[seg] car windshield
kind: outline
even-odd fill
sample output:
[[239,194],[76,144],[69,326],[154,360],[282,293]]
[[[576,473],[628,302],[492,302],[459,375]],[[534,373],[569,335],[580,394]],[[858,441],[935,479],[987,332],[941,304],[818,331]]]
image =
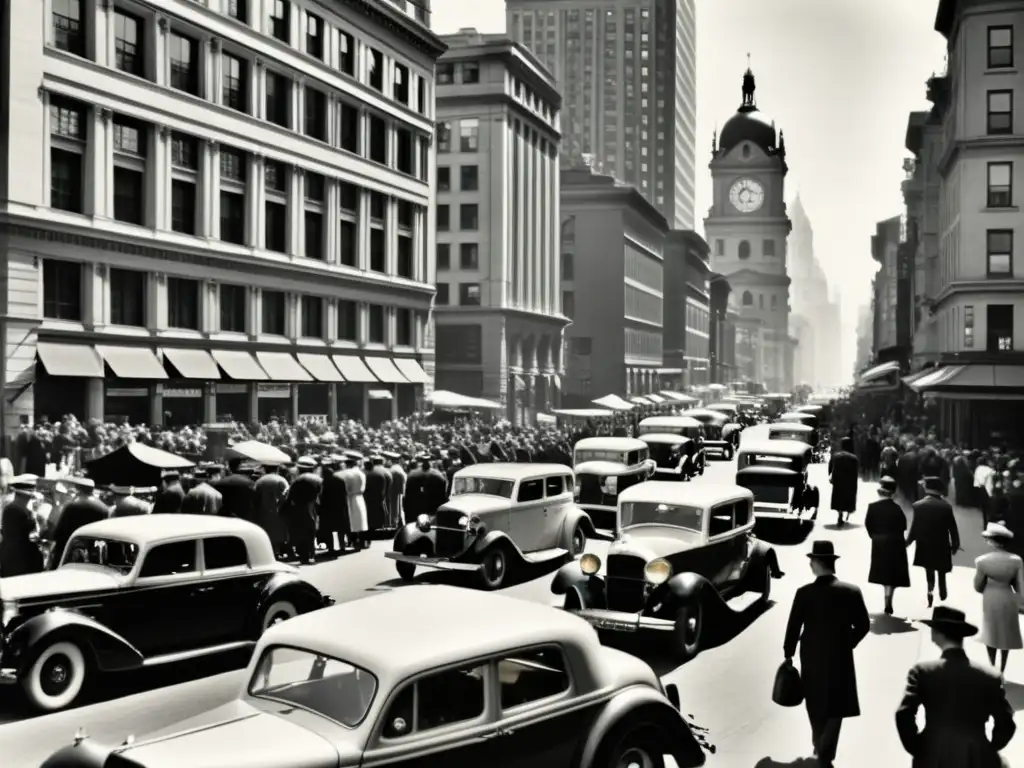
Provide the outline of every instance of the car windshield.
[[341,660],[310,651],[289,647],[277,646],[268,648],[264,653],[249,684],[248,693],[257,698],[286,703],[315,713],[347,727],[358,725],[365,717],[373,701],[378,685],[376,677],[368,671]]
[[478,477],[455,477],[453,483],[451,496],[455,496],[467,494],[481,494],[511,499],[514,487],[514,481],[505,479]]
[[75,536],[66,548],[61,565],[83,564],[94,565],[112,569],[126,575],[135,565],[139,552],[139,547],[135,544],[114,539],[83,536]]
[[632,526],[650,524],[655,525],[663,525],[687,529],[698,533],[702,531],[703,509],[690,506],[659,503],[655,502],[630,502],[621,504],[620,519],[620,528]]
[[578,450],[575,455],[575,463],[580,464],[585,462],[598,461],[603,461],[621,464],[625,464],[626,462],[622,453],[618,451],[608,450],[589,450]]

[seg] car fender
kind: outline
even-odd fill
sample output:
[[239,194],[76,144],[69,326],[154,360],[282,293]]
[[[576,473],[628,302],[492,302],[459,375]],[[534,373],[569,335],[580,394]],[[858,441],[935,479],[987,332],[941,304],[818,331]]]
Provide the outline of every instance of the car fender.
[[265,611],[274,603],[280,601],[287,601],[293,604],[300,614],[310,612],[329,605],[332,601],[321,594],[319,590],[303,579],[299,574],[291,573],[277,573],[262,586],[253,618],[258,629],[262,627],[262,617]]
[[566,595],[567,601],[571,603],[570,593],[574,593],[579,608],[605,608],[607,605],[604,579],[600,576],[583,574],[577,559],[562,566],[554,575],[551,586],[551,592],[556,595]]
[[86,645],[97,667],[106,672],[131,670],[142,666],[144,656],[129,641],[91,617],[71,609],[55,608],[26,620],[15,628],[6,639],[5,650],[5,663],[18,669],[19,676],[26,673],[35,656],[35,652],[46,644],[62,640],[74,640]]
[[416,522],[412,522],[397,530],[393,542],[393,552],[405,554],[431,554],[434,548],[433,531],[427,532],[420,529]]
[[765,542],[760,540],[755,540],[753,550],[750,556],[748,564],[748,571],[760,572],[761,568],[768,568],[770,572],[774,575],[779,572],[779,566],[777,554],[774,548]]
[[109,747],[101,745],[89,739],[80,739],[76,738],[74,742],[61,748],[48,757],[42,764],[40,768],[102,768],[115,750]]
[[572,535],[577,524],[581,525],[587,537],[593,537],[598,534],[589,515],[586,511],[578,507],[573,507],[567,511],[563,520],[562,526],[559,538],[559,546],[568,550]]
[[504,531],[486,531],[475,540],[469,550],[473,555],[475,560],[483,556],[484,552],[494,546],[501,546],[505,547],[507,556],[512,556],[516,558],[521,562],[525,562],[525,556],[512,539]]
[[677,605],[691,603],[698,599],[704,599],[712,595],[721,603],[722,599],[714,585],[704,577],[692,572],[684,572],[674,575],[667,583],[668,593]]
[[588,735],[580,750],[575,764],[581,768],[598,768],[598,763],[602,750],[610,747],[608,741],[624,729],[629,729],[633,722],[638,726],[656,723],[665,738],[664,748],[666,753],[671,755],[681,768],[691,768],[704,765],[706,758],[703,750],[688,724],[679,712],[656,690],[647,686],[635,685],[621,691],[609,700],[590,726]]

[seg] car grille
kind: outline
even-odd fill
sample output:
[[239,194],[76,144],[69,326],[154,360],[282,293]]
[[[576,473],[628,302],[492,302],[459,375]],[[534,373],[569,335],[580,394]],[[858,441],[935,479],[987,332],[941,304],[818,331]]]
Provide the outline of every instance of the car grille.
[[655,461],[658,467],[663,468],[676,468],[678,461],[670,445],[660,444],[650,444],[650,457]]
[[436,555],[443,557],[455,556],[462,553],[466,548],[467,531],[458,524],[464,513],[454,510],[441,509],[437,510],[434,522],[435,527]]
[[608,497],[602,492],[601,487],[600,478],[595,475],[584,474],[577,476],[580,486],[580,494],[577,503],[582,504],[607,505],[615,506],[615,502]]
[[647,562],[642,558],[629,555],[612,555],[608,557],[606,591],[609,610],[640,613],[646,605],[644,571]]

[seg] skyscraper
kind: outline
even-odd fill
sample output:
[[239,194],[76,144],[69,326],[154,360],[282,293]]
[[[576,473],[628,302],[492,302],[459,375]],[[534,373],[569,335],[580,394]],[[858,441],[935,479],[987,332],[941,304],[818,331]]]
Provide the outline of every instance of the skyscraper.
[[592,155],[594,167],[636,187],[676,229],[693,229],[695,218],[696,31],[695,0],[507,0],[507,27],[509,36],[527,46],[555,76],[563,96],[562,153],[569,156]]

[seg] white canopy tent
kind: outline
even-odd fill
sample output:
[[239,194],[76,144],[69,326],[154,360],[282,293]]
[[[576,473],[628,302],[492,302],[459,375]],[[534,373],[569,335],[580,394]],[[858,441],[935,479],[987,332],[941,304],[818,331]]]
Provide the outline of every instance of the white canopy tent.
[[500,404],[488,400],[461,395],[447,390],[436,390],[426,397],[427,402],[439,409],[465,409],[498,410],[504,407]]
[[248,461],[267,466],[281,466],[291,464],[292,460],[290,456],[272,445],[258,441],[252,440],[242,442],[229,446],[224,454],[226,459]]
[[619,411],[628,411],[633,410],[635,406],[617,395],[610,394],[600,398],[592,400],[595,405],[612,410]]
[[635,396],[630,398],[630,402],[639,405],[643,406],[652,405],[653,401],[642,396]]
[[699,402],[698,398],[679,392],[672,390],[662,390],[661,393],[670,400],[682,404],[693,405]]
[[613,411],[605,409],[556,409],[552,412],[560,416],[571,418],[607,418],[614,415]]

